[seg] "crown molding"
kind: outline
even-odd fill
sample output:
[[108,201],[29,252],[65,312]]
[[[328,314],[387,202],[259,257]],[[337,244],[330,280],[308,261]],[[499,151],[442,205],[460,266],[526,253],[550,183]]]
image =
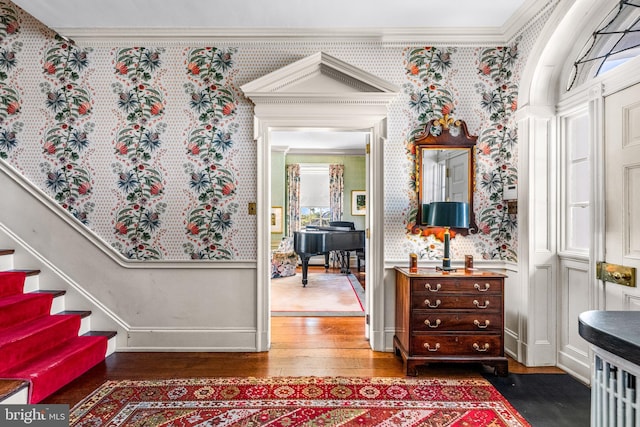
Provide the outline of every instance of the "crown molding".
[[427,43],[431,44],[461,46],[489,46],[506,44],[512,35],[499,28],[388,28],[384,29],[358,28],[308,28],[304,29],[294,28],[168,28],[53,28],[57,33],[64,37],[74,41],[77,45],[87,47],[108,47],[132,45],[159,46],[167,47],[174,46],[229,45],[282,44],[310,44],[337,45],[369,43],[392,47]]

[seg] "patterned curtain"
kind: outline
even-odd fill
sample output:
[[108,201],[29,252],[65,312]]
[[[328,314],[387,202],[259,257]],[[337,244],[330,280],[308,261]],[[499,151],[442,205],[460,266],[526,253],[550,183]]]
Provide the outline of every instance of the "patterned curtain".
[[344,201],[343,203],[344,195],[344,165],[338,164],[333,164],[329,166],[330,182],[330,205],[331,221],[338,221],[342,220]]
[[293,232],[300,230],[300,164],[289,164],[287,167],[287,210],[286,214],[287,222],[287,236],[293,237]]

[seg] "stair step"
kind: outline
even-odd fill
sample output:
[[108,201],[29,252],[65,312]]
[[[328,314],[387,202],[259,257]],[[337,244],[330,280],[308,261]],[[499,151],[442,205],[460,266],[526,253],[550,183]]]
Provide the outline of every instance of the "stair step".
[[53,299],[51,307],[50,314],[57,314],[65,310],[65,301],[62,297],[66,294],[66,290],[34,290],[28,293],[31,294],[49,294],[53,296]]
[[0,249],[0,256],[9,255],[13,255],[15,252],[15,250],[11,249]]
[[46,316],[50,314],[51,307],[53,296],[48,294],[41,293],[33,294],[22,294],[6,297],[0,299],[0,327],[3,329],[26,322],[30,321],[36,318]]
[[94,366],[104,360],[107,348],[107,338],[102,336],[80,336],[72,339],[40,356],[1,374],[6,378],[30,379],[32,386],[29,402],[32,404],[37,403],[81,375]]
[[38,318],[28,322],[0,331],[0,375],[1,377],[3,371],[9,370],[14,366],[33,358],[77,336],[80,328],[81,320],[78,315],[52,315]]
[[[87,310],[82,311],[78,310],[64,310],[55,314],[68,315],[75,315],[80,317],[81,321],[80,327],[78,335],[82,335],[87,332],[91,330],[91,318],[90,320],[91,311]],[[54,304],[55,306],[55,299]]]

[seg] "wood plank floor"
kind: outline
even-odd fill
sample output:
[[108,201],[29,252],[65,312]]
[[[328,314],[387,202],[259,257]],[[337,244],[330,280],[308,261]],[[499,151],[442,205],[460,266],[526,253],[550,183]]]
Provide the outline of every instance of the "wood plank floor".
[[[401,359],[390,353],[372,351],[364,334],[365,328],[364,317],[272,317],[271,340],[271,351],[258,353],[164,352],[117,352],[84,375],[48,398],[43,403],[58,403],[74,405],[104,382],[111,379],[159,379],[168,378],[236,376],[242,377],[301,376],[330,376],[405,377]],[[448,365],[434,364],[419,368],[419,377],[478,377],[484,372],[491,372],[490,368],[485,368],[479,365]],[[509,371],[515,373],[562,373],[560,369],[553,367],[529,368],[510,360]],[[365,288],[366,276],[364,272],[356,272],[354,267],[353,272]],[[310,271],[324,271],[324,267],[310,267]],[[334,268],[329,270],[338,273]]]
[[[404,377],[401,360],[391,353],[373,352],[364,336],[364,317],[273,317],[272,322],[272,349],[268,352],[255,353],[147,352],[142,353],[124,352],[115,353],[81,377],[46,399],[43,403],[57,403],[74,405],[108,379],[149,379],[228,376],[253,377],[287,376],[331,376]],[[479,365],[445,365],[433,364],[419,369],[419,377],[479,377],[485,368]],[[509,372],[522,373],[546,372],[553,373],[563,372],[556,368],[527,368],[510,360]]]

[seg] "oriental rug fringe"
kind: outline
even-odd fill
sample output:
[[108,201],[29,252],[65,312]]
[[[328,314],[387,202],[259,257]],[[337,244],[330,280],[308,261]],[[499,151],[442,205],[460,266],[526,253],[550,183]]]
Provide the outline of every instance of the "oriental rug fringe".
[[229,378],[174,379],[146,381],[120,380],[108,381],[71,409],[70,426],[239,426],[440,426],[530,426],[486,379],[417,379],[395,378],[309,377]]

